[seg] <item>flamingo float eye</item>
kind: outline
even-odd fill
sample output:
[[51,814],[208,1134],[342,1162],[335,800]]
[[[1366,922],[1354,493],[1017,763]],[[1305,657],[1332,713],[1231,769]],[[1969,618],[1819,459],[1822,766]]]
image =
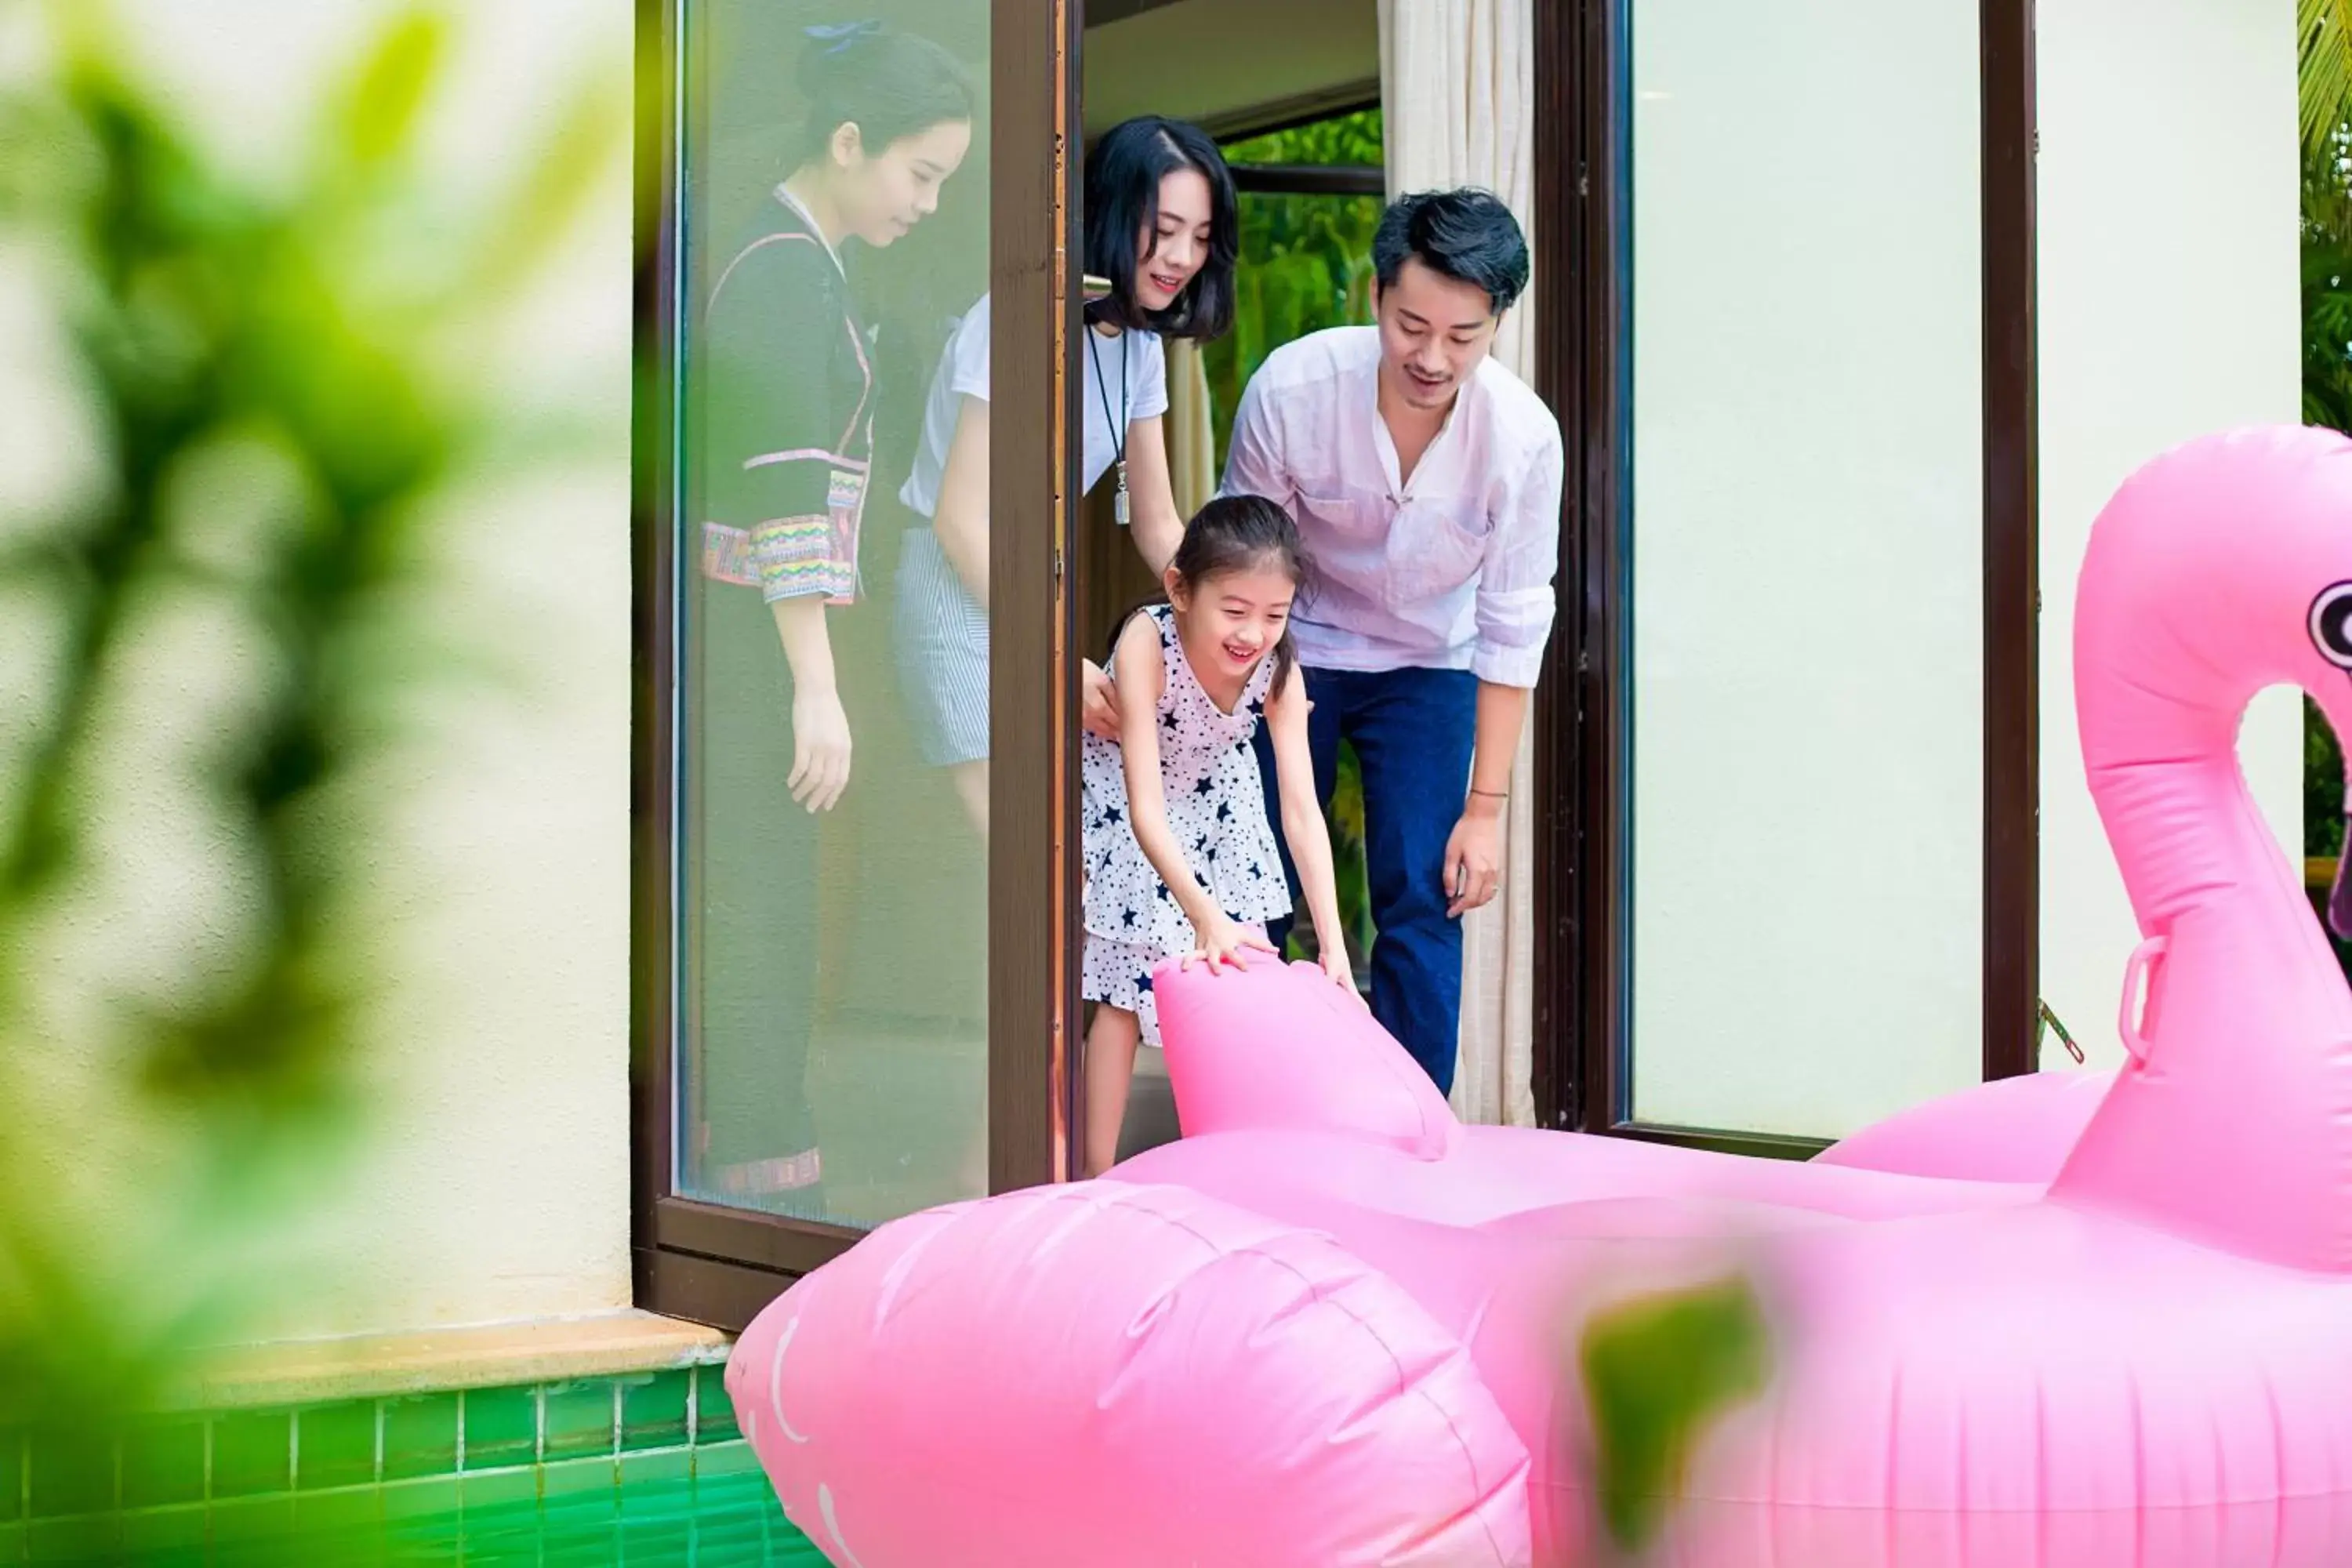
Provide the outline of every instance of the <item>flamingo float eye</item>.
[[2322,657],[2334,666],[2352,672],[2352,582],[2340,582],[2322,591],[2313,603],[2309,617],[2309,633],[2314,643]]

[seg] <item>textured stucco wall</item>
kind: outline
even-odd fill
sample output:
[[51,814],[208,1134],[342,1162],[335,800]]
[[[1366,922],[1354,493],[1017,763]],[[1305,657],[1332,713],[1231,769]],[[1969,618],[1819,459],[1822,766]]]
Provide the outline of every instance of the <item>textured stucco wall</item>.
[[[339,1152],[307,1159],[267,1267],[281,1284],[257,1332],[304,1336],[588,1312],[627,1304],[627,1170],[630,193],[626,160],[630,0],[472,0],[459,8],[452,70],[429,115],[427,205],[460,211],[515,176],[584,79],[603,80],[616,136],[583,216],[555,241],[556,261],[531,290],[468,323],[465,368],[505,409],[568,420],[582,438],[552,473],[465,482],[439,499],[433,579],[404,614],[472,661],[453,684],[416,688],[406,736],[352,795],[370,831],[358,857],[363,908],[353,935],[382,990],[359,1046],[362,1111]],[[240,928],[235,858],[183,781],[188,754],[258,677],[234,621],[196,602],[161,606],[143,622],[92,802],[100,826],[100,874],[50,931],[39,1049],[42,1100],[71,1131],[49,1173],[58,1200],[80,1203],[103,1235],[132,1236],[157,1213],[156,1189],[184,1177],[185,1142],[128,1093],[103,1022],[101,996],[189,975]],[[394,9],[378,1],[120,0],[134,59],[204,143],[268,180],[292,176],[324,88]],[[36,284],[37,258],[0,255],[0,514],[35,516],[97,472],[88,431]],[[43,622],[21,601],[0,615],[0,709],[38,688]],[[0,749],[22,740],[22,726],[0,721]]]

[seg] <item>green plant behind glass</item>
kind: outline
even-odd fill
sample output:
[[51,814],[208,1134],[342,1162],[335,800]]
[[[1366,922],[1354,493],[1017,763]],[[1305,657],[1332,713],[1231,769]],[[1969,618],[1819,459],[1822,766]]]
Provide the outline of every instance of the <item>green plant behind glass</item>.
[[[0,590],[52,636],[22,743],[0,754],[0,1413],[98,1433],[179,1384],[199,1348],[235,1336],[264,1289],[251,1251],[292,1217],[355,1131],[353,1043],[378,977],[355,959],[353,888],[376,839],[361,777],[462,651],[407,609],[430,578],[439,492],[568,449],[573,431],[532,427],[494,407],[457,324],[487,325],[538,269],[619,147],[609,82],[558,119],[543,153],[483,216],[450,213],[422,190],[414,150],[450,43],[444,20],[422,8],[397,14],[331,98],[290,186],[258,184],[199,150],[127,69],[94,0],[61,0],[44,12],[55,69],[0,87],[0,237],[9,255],[37,257],[96,427],[95,480],[58,515],[0,515]],[[237,887],[232,931],[196,931],[206,960],[168,987],[106,997],[109,1091],[177,1140],[148,1173],[88,1169],[51,1068],[64,1048],[46,1021],[38,952],[121,852],[97,834],[92,789],[123,764],[110,721],[140,696],[126,686],[170,606],[200,608],[241,682],[206,751],[179,767],[210,812]],[[175,938],[215,916],[166,911]]]
[[[2301,217],[2302,409],[2305,422],[2352,433],[2352,0],[2298,0],[2299,117],[2302,133]],[[2344,772],[2338,742],[2314,705],[2305,702],[2304,803],[2305,856],[2326,857],[2340,853],[2344,833]]]

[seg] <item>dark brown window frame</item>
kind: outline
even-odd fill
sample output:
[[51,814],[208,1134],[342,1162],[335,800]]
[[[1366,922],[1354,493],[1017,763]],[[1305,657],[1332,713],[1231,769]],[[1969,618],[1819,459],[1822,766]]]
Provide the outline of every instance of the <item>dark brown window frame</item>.
[[1235,163],[1230,165],[1236,189],[1243,194],[1275,195],[1345,196],[1385,196],[1387,175],[1381,165],[1270,164]]
[[[1559,416],[1570,453],[1564,495],[1559,627],[1549,650],[1535,712],[1538,860],[1534,1081],[1539,1121],[1549,1126],[1754,1153],[1802,1157],[1821,1148],[1820,1140],[1643,1124],[1630,1115],[1629,655],[1624,642],[1627,408],[1625,405],[1628,0],[1572,0],[1536,7],[1537,98],[1538,253],[1554,263],[1538,269],[1538,387]],[[2038,564],[2035,357],[2033,0],[1980,0],[1983,489],[1983,1074],[1987,1080],[2035,1070],[2039,925]]]
[[[1065,433],[1077,428],[1077,379],[1064,373],[1079,320],[1067,259],[1079,254],[1079,214],[1070,158],[1078,98],[1078,0],[993,0],[991,22],[991,277],[1002,374],[992,424],[992,505],[996,516],[1052,517],[1051,530],[992,530],[991,570],[995,590],[990,713],[999,743],[992,774],[988,983],[989,1175],[992,1191],[1036,1184],[1068,1174],[1073,1081],[1065,1047],[1079,1008],[1069,939],[1077,909],[1076,791],[1065,787],[1076,702],[1076,597],[1065,571],[1073,465]],[[635,325],[641,371],[634,422],[631,1098],[633,1285],[638,1307],[730,1330],[740,1329],[793,1279],[836,1256],[862,1234],[845,1227],[761,1215],[677,1196],[673,1188],[672,1048],[676,1005],[673,879],[677,565],[673,461],[675,330],[681,0],[638,0]]]

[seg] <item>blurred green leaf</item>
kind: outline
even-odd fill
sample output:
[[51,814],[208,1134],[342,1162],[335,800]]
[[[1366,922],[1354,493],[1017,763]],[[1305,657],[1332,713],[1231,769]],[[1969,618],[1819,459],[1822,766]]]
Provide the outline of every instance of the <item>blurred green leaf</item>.
[[1596,1314],[1584,1330],[1578,1352],[1593,1435],[1594,1487],[1609,1538],[1621,1552],[1640,1552],[1654,1542],[1685,1482],[1692,1453],[1721,1415],[1761,1394],[1770,1374],[1769,1331],[1748,1280],[1734,1277],[1698,1289],[1638,1299]]
[[598,181],[611,173],[628,130],[610,107],[629,96],[626,82],[593,79],[577,89],[553,121],[546,143],[538,156],[529,161],[518,187],[498,205],[503,220],[486,240],[467,288],[478,291],[499,291],[540,268],[566,238]]
[[449,40],[446,21],[438,12],[418,7],[397,14],[361,65],[341,107],[334,146],[356,167],[368,170],[406,153],[444,59]]

